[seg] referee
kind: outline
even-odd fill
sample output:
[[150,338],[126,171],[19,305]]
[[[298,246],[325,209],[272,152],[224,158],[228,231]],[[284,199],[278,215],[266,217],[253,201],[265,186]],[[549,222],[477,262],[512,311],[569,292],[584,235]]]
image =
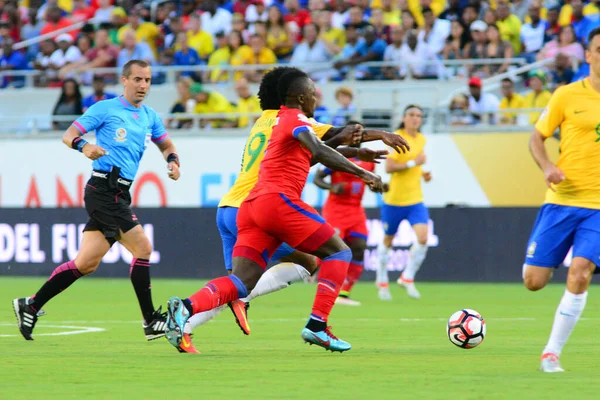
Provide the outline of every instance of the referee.
[[[85,188],[84,200],[89,219],[85,227],[80,250],[75,259],[58,266],[33,297],[14,299],[13,304],[20,332],[26,340],[33,340],[32,333],[42,307],[51,299],[66,289],[79,278],[95,271],[113,244],[118,241],[134,255],[130,270],[130,277],[140,305],[144,321],[143,326],[146,339],[151,340],[164,336],[164,323],[166,318],[161,312],[161,308],[155,310],[152,302],[149,267],[149,260],[152,250],[152,246],[130,206],[131,202],[130,190],[142,157],[149,143],[154,141],[168,164],[169,177],[175,181],[180,177],[179,162],[175,146],[169,137],[162,122],[154,110],[142,104],[150,89],[152,75],[150,65],[143,60],[131,60],[124,65],[122,72],[123,95],[113,99],[101,101],[93,105],[67,129],[62,140],[65,145],[80,152],[93,161],[93,173]],[[96,144],[88,143],[83,137],[86,133],[96,130]]]

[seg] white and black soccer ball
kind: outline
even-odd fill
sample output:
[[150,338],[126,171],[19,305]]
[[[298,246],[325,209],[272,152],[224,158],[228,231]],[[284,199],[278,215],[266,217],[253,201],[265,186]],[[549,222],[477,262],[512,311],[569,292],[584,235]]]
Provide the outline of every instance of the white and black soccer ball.
[[452,314],[447,323],[447,334],[450,341],[455,345],[464,349],[471,349],[481,344],[485,337],[486,333],[486,325],[485,321],[477,311],[470,309],[463,309]]

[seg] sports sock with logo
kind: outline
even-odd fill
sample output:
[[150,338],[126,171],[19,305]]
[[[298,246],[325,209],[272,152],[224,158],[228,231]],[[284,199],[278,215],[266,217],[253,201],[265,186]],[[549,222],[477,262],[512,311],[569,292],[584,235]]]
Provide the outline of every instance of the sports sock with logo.
[[556,311],[551,333],[547,344],[544,349],[543,354],[551,353],[560,356],[563,347],[567,341],[582,313],[585,307],[588,295],[587,291],[581,294],[574,294],[566,290]]
[[83,275],[77,268],[73,260],[61,265],[55,269],[49,278],[45,283],[31,299],[29,304],[34,310],[38,311],[51,299],[69,287],[73,283]]
[[130,269],[130,279],[134,288],[142,313],[146,323],[150,323],[153,317],[154,309],[151,292],[150,273],[150,264],[148,259],[134,258],[132,261]]

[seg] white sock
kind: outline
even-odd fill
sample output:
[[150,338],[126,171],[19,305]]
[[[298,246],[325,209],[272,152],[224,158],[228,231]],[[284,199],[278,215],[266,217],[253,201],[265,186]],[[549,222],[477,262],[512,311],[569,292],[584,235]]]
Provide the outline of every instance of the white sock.
[[413,281],[416,275],[425,259],[428,250],[428,246],[415,242],[411,247],[409,260],[407,266],[402,275],[402,279],[409,281]]
[[556,311],[551,333],[547,344],[543,351],[543,354],[550,353],[560,356],[563,347],[567,341],[582,313],[585,307],[588,293],[587,291],[582,294],[574,294],[566,290]]
[[379,283],[384,283],[384,284],[389,282],[387,267],[390,259],[391,254],[391,248],[386,247],[383,243],[380,243],[378,247],[378,256],[379,262],[378,267],[376,273],[376,282]]
[[213,319],[225,309],[228,305],[223,305],[205,312],[198,313],[194,315],[189,319],[184,328],[184,333],[191,333],[196,327],[201,325]]
[[291,263],[280,263],[269,269],[263,274],[252,291],[246,298],[241,300],[248,302],[257,297],[281,290],[287,287],[294,282],[301,281],[310,274],[305,268],[299,265]]

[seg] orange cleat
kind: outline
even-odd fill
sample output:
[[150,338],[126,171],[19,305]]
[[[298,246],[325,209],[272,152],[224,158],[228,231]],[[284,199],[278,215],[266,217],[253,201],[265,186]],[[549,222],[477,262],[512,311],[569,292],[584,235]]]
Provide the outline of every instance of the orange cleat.
[[194,346],[191,339],[192,334],[184,333],[182,337],[181,344],[177,348],[180,353],[200,354],[200,353]]
[[250,328],[247,316],[247,311],[249,307],[249,303],[247,303],[239,299],[234,301],[227,304],[235,316],[236,322],[242,331],[246,335],[250,335]]

